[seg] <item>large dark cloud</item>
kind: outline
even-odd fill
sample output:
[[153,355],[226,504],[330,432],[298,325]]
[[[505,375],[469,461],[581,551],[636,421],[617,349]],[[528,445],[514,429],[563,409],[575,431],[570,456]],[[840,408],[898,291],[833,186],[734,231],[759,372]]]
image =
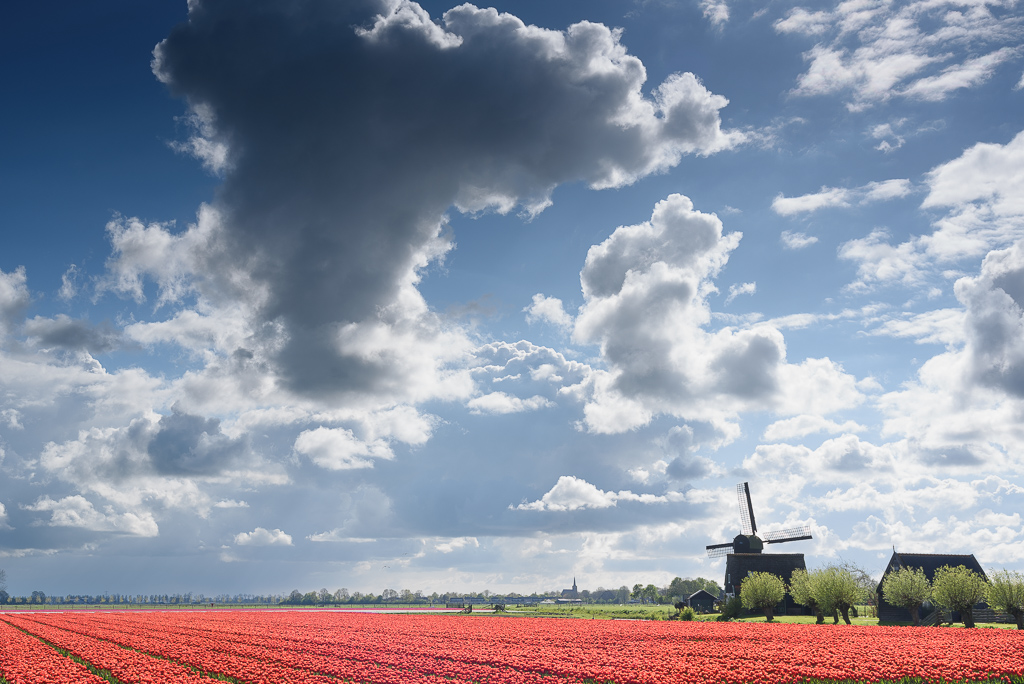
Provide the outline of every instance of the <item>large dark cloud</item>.
[[977,277],[960,279],[956,285],[956,295],[966,307],[965,327],[968,340],[966,350],[969,360],[972,378],[983,385],[998,388],[1018,397],[1024,397],[1024,243],[1018,242],[1008,249],[993,251],[988,254]]
[[620,44],[618,32],[584,21],[562,32],[526,26],[518,18],[465,4],[448,11],[438,25],[417,4],[402,0],[366,2],[235,0],[201,0],[190,3],[189,21],[175,28],[155,50],[154,71],[175,95],[186,98],[197,121],[197,136],[186,146],[225,174],[217,203],[224,220],[222,239],[205,267],[208,274],[241,268],[251,275],[262,295],[259,319],[284,324],[284,343],[274,354],[288,386],[312,394],[393,389],[402,385],[402,364],[368,347],[365,326],[374,324],[378,336],[400,327],[415,341],[435,336],[416,286],[419,270],[452,246],[442,230],[444,212],[453,205],[464,211],[524,209],[528,214],[542,210],[556,184],[581,179],[598,188],[618,186],[674,165],[684,153],[706,154],[734,145],[739,136],[721,131],[719,113],[727,100],[709,92],[690,74],[673,74],[648,97],[641,94],[646,69]]
[[246,439],[232,439],[223,434],[218,420],[189,414],[174,407],[171,414],[161,417],[157,425],[157,430],[147,446],[147,451],[157,472],[164,475],[207,475],[219,472],[247,453],[248,445]]
[[24,313],[30,302],[30,298],[26,284],[25,268],[21,267],[10,273],[6,273],[0,270],[0,336],[8,334],[11,329],[22,322]]
[[41,347],[55,347],[73,351],[83,350],[93,354],[97,354],[111,351],[121,344],[121,334],[108,324],[94,325],[85,320],[74,319],[61,314],[53,318],[35,317],[25,323],[25,331],[28,336],[36,339]]

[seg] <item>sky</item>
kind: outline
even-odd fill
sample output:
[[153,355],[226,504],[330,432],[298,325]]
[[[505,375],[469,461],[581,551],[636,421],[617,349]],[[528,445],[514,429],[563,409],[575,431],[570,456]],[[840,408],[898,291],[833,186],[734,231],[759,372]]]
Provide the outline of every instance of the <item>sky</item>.
[[987,569],[1024,569],[1024,12],[1010,0],[852,0],[829,2],[722,0],[500,0],[493,6],[405,0],[56,0],[9,7],[0,37],[0,413],[0,560],[11,593],[286,593],[293,589],[529,592],[669,582],[675,576],[723,580],[724,562],[704,552],[741,531],[735,485],[748,481],[759,532],[809,525],[814,539],[767,548],[804,554],[809,568],[850,561],[879,577],[891,552],[973,553]]

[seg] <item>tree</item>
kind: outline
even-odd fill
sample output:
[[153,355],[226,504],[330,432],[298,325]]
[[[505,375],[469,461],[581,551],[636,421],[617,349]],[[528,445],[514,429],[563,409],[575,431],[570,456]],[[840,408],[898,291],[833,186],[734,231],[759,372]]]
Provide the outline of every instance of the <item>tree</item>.
[[679,577],[675,577],[670,583],[666,589],[666,593],[669,597],[685,599],[693,593],[691,590],[691,580],[685,580]]
[[743,609],[743,604],[739,597],[733,596],[723,603],[721,614],[715,619],[718,621],[728,621],[740,617]]
[[332,598],[332,595],[327,588],[322,588],[317,594],[317,604],[326,604],[330,602]]
[[862,595],[862,591],[853,573],[845,567],[839,566],[829,566],[821,570],[813,585],[816,601],[824,613],[834,613],[837,609],[841,614],[845,623],[850,625],[849,609],[858,603]]
[[937,569],[933,579],[933,596],[935,603],[952,611],[959,611],[965,627],[970,628],[975,626],[973,618],[973,609],[974,605],[984,600],[987,592],[987,581],[983,576],[961,565],[956,567],[944,566]]
[[642,595],[645,601],[646,602],[657,603],[659,595],[658,588],[653,584],[648,584],[642,591]]
[[642,600],[644,588],[640,583],[634,585],[630,594],[630,597],[636,600]]
[[622,584],[616,592],[616,602],[620,604],[624,604],[627,602],[630,595],[630,591],[628,587]]
[[717,598],[721,594],[721,589],[715,582],[704,578],[686,579],[675,577],[665,590],[665,595],[670,598],[679,598],[684,599],[688,597],[699,590],[703,590],[707,591]]
[[877,580],[861,567],[852,562],[847,561],[837,566],[847,571],[852,575],[861,592],[858,602],[863,601],[872,606],[876,604],[876,598]]
[[806,606],[816,615],[816,624],[824,624],[824,615],[817,599],[818,591],[815,583],[818,578],[818,571],[810,572],[804,569],[797,569],[792,572],[790,591],[794,601],[798,604]]
[[779,576],[763,572],[751,572],[742,580],[740,588],[740,598],[744,607],[750,609],[764,610],[767,622],[773,622],[773,612],[776,605],[783,600],[786,592],[785,582]]
[[715,581],[699,577],[694,581],[701,584],[696,590],[702,589],[717,597],[721,595],[722,589]]
[[922,604],[932,596],[932,586],[921,568],[911,568],[903,567],[898,570],[888,574],[883,578],[882,589],[883,597],[886,602],[892,605],[908,609],[915,626],[920,626],[920,619],[919,610]]
[[1024,575],[1004,569],[991,573],[986,598],[989,605],[994,609],[1004,611],[1015,617],[1018,630],[1024,629],[1022,622],[1024,615]]

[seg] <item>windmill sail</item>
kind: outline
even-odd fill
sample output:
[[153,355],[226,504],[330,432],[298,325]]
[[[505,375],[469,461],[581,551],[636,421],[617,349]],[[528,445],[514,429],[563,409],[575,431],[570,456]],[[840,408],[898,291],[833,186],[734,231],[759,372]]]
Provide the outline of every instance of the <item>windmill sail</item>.
[[780,543],[789,541],[804,540],[812,539],[810,526],[802,526],[765,533],[763,537],[764,543]]
[[706,550],[709,558],[719,558],[727,555],[733,551],[733,543],[726,543],[724,544],[710,545],[706,547]]
[[811,531],[809,526],[803,526],[774,531],[763,535],[763,539],[756,534],[756,522],[754,517],[748,483],[744,482],[736,487],[739,504],[742,532],[730,542],[705,546],[709,558],[717,558],[732,554],[760,554],[765,543],[780,543],[784,542],[811,539]]
[[737,493],[739,505],[742,529],[744,535],[752,535],[756,534],[756,523],[752,509],[748,483],[737,484]]

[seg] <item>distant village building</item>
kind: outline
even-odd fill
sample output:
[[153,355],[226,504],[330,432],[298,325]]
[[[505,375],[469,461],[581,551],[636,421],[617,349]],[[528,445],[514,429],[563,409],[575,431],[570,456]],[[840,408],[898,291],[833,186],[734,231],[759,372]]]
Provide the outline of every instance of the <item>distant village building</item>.
[[[986,574],[973,554],[927,554],[899,553],[894,550],[893,554],[877,588],[879,621],[888,622],[908,622],[912,619],[908,609],[891,605],[884,600],[882,586],[886,576],[903,568],[920,568],[931,583],[934,579],[935,573],[939,568],[946,566],[954,567],[963,566],[987,579]],[[923,620],[934,612],[935,608],[930,602],[926,602],[919,612],[919,617]],[[975,608],[975,619],[978,620],[978,611],[988,609],[987,603],[979,603]]]
[[687,597],[685,600],[686,605],[692,609],[699,612],[711,612],[718,597],[710,593],[705,590],[701,589]]
[[572,589],[566,589],[562,590],[561,595],[561,599],[579,599],[576,581],[574,576],[573,581]]

